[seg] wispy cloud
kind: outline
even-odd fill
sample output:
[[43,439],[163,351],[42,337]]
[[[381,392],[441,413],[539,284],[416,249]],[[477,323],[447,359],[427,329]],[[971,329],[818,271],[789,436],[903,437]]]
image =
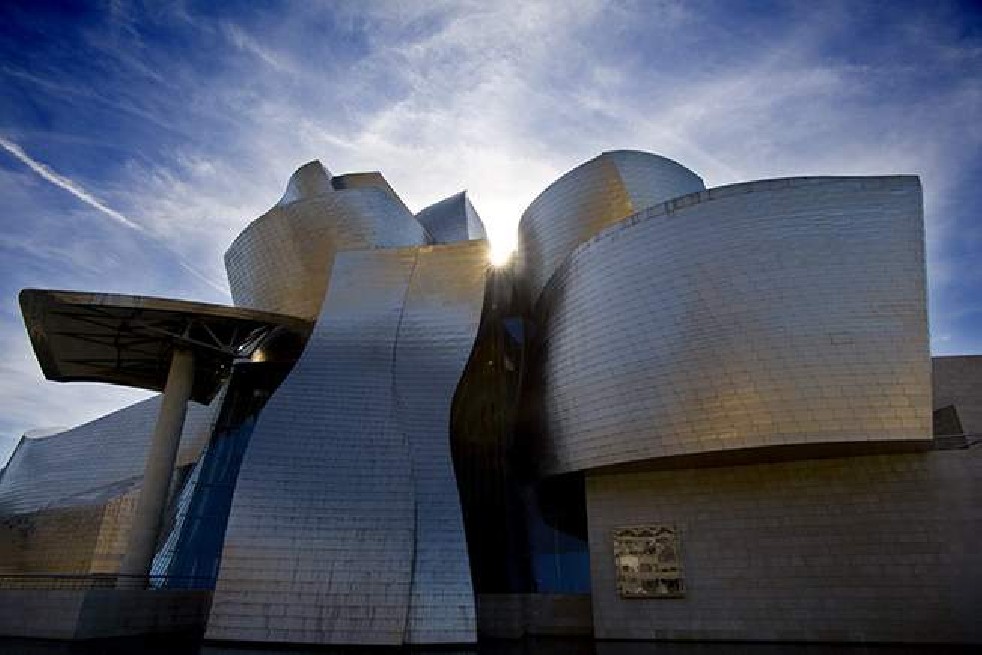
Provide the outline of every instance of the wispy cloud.
[[31,157],[17,144],[5,138],[0,135],[0,146],[45,180],[66,191],[82,202],[130,229],[154,239],[175,255],[181,267],[216,290],[223,293],[227,291],[227,286],[213,280],[186,261],[171,245],[154,236],[142,226],[101,202],[76,182],[69,178],[56,172],[46,165]]
[[297,69],[288,63],[285,57],[262,45],[258,41],[239,26],[231,22],[222,22],[222,31],[234,46],[243,51],[255,56],[274,70],[280,73],[296,74]]

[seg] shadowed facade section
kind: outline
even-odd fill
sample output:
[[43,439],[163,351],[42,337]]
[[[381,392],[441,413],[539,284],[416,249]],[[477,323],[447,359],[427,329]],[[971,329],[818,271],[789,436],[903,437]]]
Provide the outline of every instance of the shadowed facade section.
[[310,643],[400,644],[406,642],[462,642],[475,640],[473,597],[460,509],[449,450],[450,402],[473,344],[480,318],[487,261],[487,245],[480,241],[453,245],[351,252],[338,255],[321,317],[295,369],[271,399],[255,428],[236,488],[207,636],[211,638]]
[[933,389],[933,404],[935,409],[953,405],[962,429],[966,434],[982,436],[982,371],[982,354],[973,356],[952,356],[936,357],[932,359],[934,384]]

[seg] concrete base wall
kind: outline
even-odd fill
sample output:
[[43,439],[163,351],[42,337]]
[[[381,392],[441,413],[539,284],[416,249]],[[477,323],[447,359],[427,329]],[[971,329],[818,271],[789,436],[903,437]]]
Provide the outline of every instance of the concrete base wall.
[[506,639],[519,639],[526,636],[590,636],[593,632],[591,597],[587,594],[480,594],[477,598],[477,626],[479,636]]
[[22,637],[62,639],[84,639],[152,634],[202,631],[211,599],[211,592],[198,590],[137,590],[92,589],[88,590],[0,590],[0,635]]
[[[982,447],[965,450],[798,461],[783,463],[639,473],[588,474],[587,489],[595,634],[598,639],[688,639],[877,642],[982,642],[982,623],[978,616],[982,590]],[[684,599],[627,599],[619,597],[611,534],[615,528],[670,523],[679,530],[686,591]]]

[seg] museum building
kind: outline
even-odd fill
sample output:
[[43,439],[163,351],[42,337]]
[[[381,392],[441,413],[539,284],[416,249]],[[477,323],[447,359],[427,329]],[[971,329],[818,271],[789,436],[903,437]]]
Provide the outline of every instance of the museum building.
[[333,175],[316,160],[296,170],[279,202],[245,228],[224,255],[234,306],[102,293],[28,289],[19,295],[25,323],[44,376],[54,381],[98,381],[157,391],[162,394],[58,434],[22,438],[0,478],[0,634],[73,638],[200,629],[211,640],[374,645],[472,643],[480,636],[580,635],[614,639],[982,643],[982,589],[982,356],[930,357],[922,198],[917,176],[781,178],[706,189],[700,177],[674,161],[641,151],[611,151],[579,165],[548,186],[521,216],[518,251],[508,265],[491,266],[483,224],[465,192],[413,214],[379,172]]

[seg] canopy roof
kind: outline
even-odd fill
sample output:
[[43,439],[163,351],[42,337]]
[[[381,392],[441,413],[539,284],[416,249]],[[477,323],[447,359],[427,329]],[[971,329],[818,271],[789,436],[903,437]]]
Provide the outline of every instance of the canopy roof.
[[24,289],[19,296],[22,313],[36,355],[46,379],[63,382],[76,381],[102,382],[163,392],[174,345],[193,350],[195,371],[192,400],[207,404],[218,390],[235,358],[248,356],[273,330],[287,330],[304,334],[310,331],[311,323],[295,317],[230,306],[151,297],[87,292]]

